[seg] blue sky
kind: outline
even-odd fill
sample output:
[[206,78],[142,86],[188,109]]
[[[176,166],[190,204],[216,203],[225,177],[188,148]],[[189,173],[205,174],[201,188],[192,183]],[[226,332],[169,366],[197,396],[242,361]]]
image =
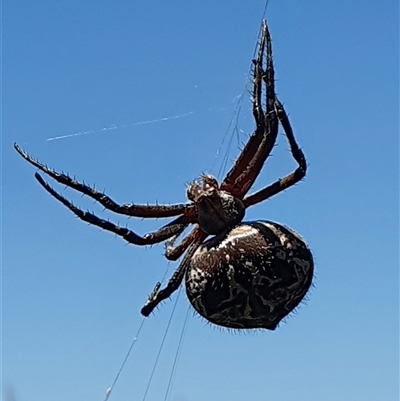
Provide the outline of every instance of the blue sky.
[[[11,147],[14,141],[45,163],[107,191],[117,202],[172,203],[185,201],[185,185],[205,170],[218,176],[228,150],[231,161],[253,127],[249,95],[249,71],[265,1],[117,2],[3,1],[3,95],[2,180],[3,342],[3,388],[6,401],[103,400],[141,323],[140,309],[156,281],[171,275],[176,265],[163,258],[163,247],[142,248],[126,245],[121,239],[84,224],[42,190],[33,177],[35,169],[22,160]],[[275,220],[296,229],[308,242],[316,260],[316,277],[307,302],[274,332],[232,333],[212,327],[190,311],[168,401],[230,400],[275,401],[391,401],[398,400],[398,5],[396,1],[270,1],[266,14],[272,35],[277,88],[309,164],[308,176],[299,185],[247,211],[246,218]],[[109,400],[142,399],[178,292],[147,320]],[[188,305],[182,290],[146,400],[164,399]],[[283,136],[253,188],[261,188],[295,168]],[[163,221],[143,221],[110,215],[89,200],[63,188],[56,187],[77,204],[143,234],[161,225]],[[241,106],[235,131],[235,116]]]

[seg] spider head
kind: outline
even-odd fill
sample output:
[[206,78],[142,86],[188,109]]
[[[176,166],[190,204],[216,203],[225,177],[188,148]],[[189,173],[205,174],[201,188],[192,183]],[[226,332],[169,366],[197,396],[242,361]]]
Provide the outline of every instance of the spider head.
[[237,198],[225,191],[220,190],[217,180],[212,175],[203,174],[200,179],[189,184],[187,191],[187,197],[196,205],[198,224],[205,233],[211,235],[216,235],[232,227],[241,222],[245,214],[245,208],[241,200]]

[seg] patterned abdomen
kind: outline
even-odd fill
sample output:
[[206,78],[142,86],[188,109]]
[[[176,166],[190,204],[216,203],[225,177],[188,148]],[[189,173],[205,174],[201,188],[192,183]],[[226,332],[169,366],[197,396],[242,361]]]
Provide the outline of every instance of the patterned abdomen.
[[313,276],[313,259],[310,251],[304,241],[293,231],[277,223],[266,221],[244,222],[227,233],[213,237],[198,248],[191,259],[186,275],[186,290],[188,298],[195,310],[203,317],[212,323],[229,328],[245,329],[262,328],[274,330],[280,321],[292,311],[302,300],[310,287]]

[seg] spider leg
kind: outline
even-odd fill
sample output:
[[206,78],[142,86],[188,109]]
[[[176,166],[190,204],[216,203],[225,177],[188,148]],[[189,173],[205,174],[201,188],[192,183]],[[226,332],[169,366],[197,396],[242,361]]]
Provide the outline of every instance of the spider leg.
[[[164,226],[151,233],[147,233],[142,237],[147,241],[157,241],[153,243],[164,242],[162,241],[168,240],[172,237],[175,238],[181,234],[185,229],[188,226],[187,217],[183,215]],[[160,237],[162,240],[160,241]]]
[[306,176],[307,165],[305,157],[302,151],[299,147],[295,139],[292,128],[285,110],[281,102],[276,97],[275,102],[276,113],[283,128],[289,144],[292,155],[298,164],[298,167],[295,171],[283,178],[278,180],[272,184],[261,190],[243,199],[243,202],[246,208],[250,206],[263,201],[297,183]]
[[160,282],[157,283],[145,304],[141,310],[141,314],[144,316],[149,316],[150,314],[159,303],[168,298],[178,289],[183,279],[187,269],[189,263],[191,258],[201,242],[203,241],[206,236],[199,228],[195,228],[189,236],[193,236],[194,240],[189,247],[183,259],[178,267],[168,282],[165,288],[160,290],[161,284]]
[[178,259],[186,250],[194,240],[198,237],[200,229],[197,225],[196,228],[188,235],[174,248],[174,244],[176,240],[180,233],[175,235],[167,241],[165,245],[166,245],[165,256],[168,260],[174,261]]
[[[253,113],[256,124],[256,128],[221,185],[221,189],[225,190],[242,199],[253,184],[259,173],[265,161],[269,155],[276,141],[278,130],[278,120],[274,106],[275,97],[274,78],[274,70],[272,56],[272,48],[271,39],[267,25],[263,20],[261,28],[261,36],[258,48],[258,54],[257,59],[253,61]],[[262,86],[263,82],[265,86],[265,113],[262,107]],[[264,55],[266,52],[266,72],[263,68]]]
[[84,184],[79,182],[65,174],[59,173],[54,170],[49,168],[33,158],[15,143],[14,142],[14,147],[19,154],[27,161],[58,182],[74,189],[79,192],[92,198],[108,209],[116,213],[137,217],[148,218],[160,218],[176,216],[182,214],[195,215],[194,207],[189,204],[161,205],[146,205],[126,204],[120,205],[115,202],[109,197],[103,193],[96,190]]
[[77,217],[86,222],[89,223],[120,236],[130,243],[141,246],[155,244],[166,240],[182,232],[188,224],[186,215],[181,216],[176,219],[165,226],[151,233],[149,233],[142,237],[128,229],[114,224],[107,220],[102,219],[89,212],[85,212],[71,203],[71,202],[53,189],[50,185],[46,183],[40,175],[36,172],[35,177],[42,186],[54,197],[74,213]]

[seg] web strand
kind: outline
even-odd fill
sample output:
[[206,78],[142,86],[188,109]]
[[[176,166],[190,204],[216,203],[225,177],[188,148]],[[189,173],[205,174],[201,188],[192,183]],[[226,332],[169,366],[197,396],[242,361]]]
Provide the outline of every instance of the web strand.
[[177,349],[173,363],[165,395],[164,400],[165,401],[167,401],[169,393],[172,383],[180,354],[182,348],[184,336],[186,332],[187,324],[189,315],[190,307],[190,305],[187,309],[186,315],[184,321],[182,328],[181,334],[179,340]]
[[163,347],[172,321],[173,316],[175,312],[177,305],[181,292],[182,287],[180,287],[175,303],[164,334],[159,350],[157,354],[149,380],[147,384],[147,386],[142,401],[145,401],[153,379],[154,375]]
[[50,137],[45,140],[48,141],[52,141],[64,139],[81,136],[92,134],[97,134],[115,130],[124,128],[137,126],[156,123],[171,120],[182,118],[192,115],[195,111],[193,110],[183,114],[155,119],[136,122],[131,123],[118,126],[114,125],[111,125],[107,127],[104,127],[98,130],[92,130],[82,131],[74,133],[57,136]]
[[106,395],[104,401],[107,401],[109,398],[113,389],[115,386],[124,367],[131,353],[132,349],[134,345],[137,341],[139,335],[146,320],[146,318],[143,318],[139,328],[135,336],[132,341],[127,353],[120,367],[112,384],[106,391]]

